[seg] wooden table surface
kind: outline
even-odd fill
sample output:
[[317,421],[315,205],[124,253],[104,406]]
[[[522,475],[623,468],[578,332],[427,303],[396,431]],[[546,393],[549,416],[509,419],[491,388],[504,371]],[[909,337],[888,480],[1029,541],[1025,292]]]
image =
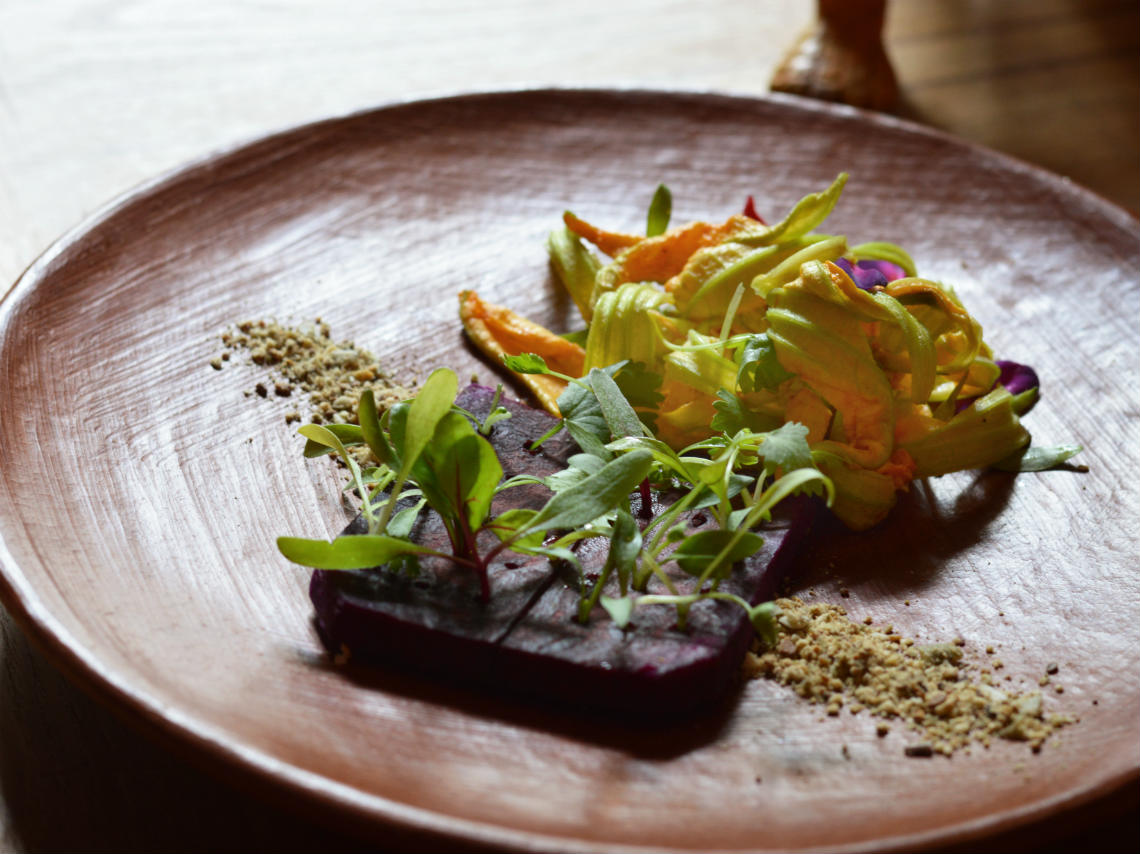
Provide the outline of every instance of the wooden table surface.
[[[114,196],[183,162],[287,126],[388,102],[442,93],[549,85],[644,87],[763,94],[785,50],[814,17],[813,0],[709,0],[702,4],[660,0],[563,4],[494,0],[477,5],[443,0],[320,3],[199,0],[195,3],[56,0],[7,0],[0,13],[0,293],[55,238]],[[1136,0],[1002,0],[891,0],[885,38],[903,94],[899,113],[1058,172],[1134,212],[1140,209],[1140,7]],[[6,613],[0,612],[0,852],[55,850],[132,850],[359,849],[352,836],[245,793],[150,741],[74,687],[38,652]],[[1138,850],[1135,793],[1089,812],[1070,835],[1044,840],[1030,832],[990,841],[1009,850]],[[415,840],[392,839],[392,851],[409,847]]]

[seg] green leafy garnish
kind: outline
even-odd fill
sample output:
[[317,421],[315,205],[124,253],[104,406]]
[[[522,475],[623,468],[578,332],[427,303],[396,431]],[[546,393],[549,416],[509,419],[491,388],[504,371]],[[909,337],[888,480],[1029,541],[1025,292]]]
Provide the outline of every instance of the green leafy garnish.
[[1082,450],[1082,446],[1075,444],[1065,444],[1057,446],[1031,446],[1021,451],[1016,452],[1008,457],[996,463],[994,467],[1005,471],[1024,472],[1032,472],[1045,471],[1060,466]]
[[291,537],[278,537],[277,542],[278,548],[285,557],[298,564],[319,569],[364,569],[386,564],[398,556],[411,553],[436,554],[433,550],[415,544],[405,538],[383,535],[362,534],[341,536],[330,542],[326,541]]
[[531,353],[527,353],[513,356],[509,355],[503,355],[503,363],[508,369],[520,374],[548,374],[552,373],[541,356]]
[[780,365],[774,346],[764,333],[750,336],[741,351],[738,360],[737,385],[742,392],[747,393],[761,390],[773,391],[784,381],[794,376]]
[[[737,564],[760,548],[764,538],[751,529],[767,520],[778,498],[808,487],[812,478],[797,470],[790,479],[775,474],[812,466],[802,430],[791,424],[763,433],[744,428],[680,454],[651,434],[616,380],[629,366],[622,362],[569,381],[558,402],[564,415],[561,424],[577,440],[582,452],[569,457],[566,467],[540,480],[523,474],[504,482],[502,465],[485,435],[494,419],[503,417],[497,392],[483,421],[456,406],[457,377],[447,369],[433,372],[416,398],[379,415],[371,392],[361,395],[359,428],[346,430],[307,425],[300,429],[312,451],[338,453],[349,468],[367,526],[367,534],[341,536],[331,541],[286,537],[278,539],[279,551],[295,563],[324,570],[355,570],[386,566],[392,571],[414,570],[418,556],[444,557],[475,572],[485,598],[490,596],[488,568],[504,550],[576,565],[581,579],[578,619],[585,622],[599,603],[622,626],[635,608],[664,603],[676,607],[682,625],[691,606],[706,597],[738,603],[752,614],[753,606],[716,589]],[[491,516],[492,499],[517,485],[541,483],[552,491],[541,508],[514,508]],[[410,539],[417,518],[427,508],[438,514],[450,538],[451,552],[446,554],[417,544]],[[588,583],[573,548],[581,539],[607,539],[606,559],[598,579]],[[631,494],[652,489],[668,491],[672,502],[655,519],[638,521],[631,512]],[[512,369],[552,374],[542,358],[528,354],[506,358]],[[381,463],[363,472],[347,448],[365,444]],[[690,533],[685,515],[708,508],[715,526]],[[763,481],[776,480],[764,490],[747,491],[757,479],[737,470],[758,467]],[[694,579],[691,592],[677,586],[686,574]],[[652,578],[659,581],[665,592],[647,593]],[[490,546],[479,538],[484,530],[495,534]],[[671,577],[664,569],[671,563],[682,574]],[[620,596],[606,595],[615,585]]]
[[650,237],[662,234],[667,230],[671,216],[672,208],[672,198],[671,193],[666,185],[660,183],[654,194],[648,211],[646,235]]

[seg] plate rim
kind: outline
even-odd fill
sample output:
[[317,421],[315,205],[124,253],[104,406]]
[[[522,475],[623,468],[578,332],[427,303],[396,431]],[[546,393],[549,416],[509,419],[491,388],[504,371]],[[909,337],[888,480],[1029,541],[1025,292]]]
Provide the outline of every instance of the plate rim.
[[[557,849],[573,852],[643,852],[667,850],[656,846],[600,843],[576,837],[556,836],[462,818],[375,795],[304,769],[225,737],[210,723],[166,706],[146,692],[129,688],[121,677],[85,649],[43,602],[11,553],[0,528],[0,601],[20,629],[67,678],[139,731],[214,775],[238,769],[237,788],[297,806],[327,824],[332,813],[368,835],[374,835],[378,824],[458,844],[480,844],[525,851]],[[626,98],[642,101],[717,101],[744,106],[766,104],[798,114],[853,118],[885,128],[926,137],[981,156],[1005,169],[1028,175],[1063,194],[1076,194],[1123,231],[1138,232],[1139,215],[1066,177],[992,148],[904,118],[782,93],[746,93],[720,89],[535,86],[458,92],[393,100],[256,134],[182,162],[113,196],[50,243],[0,296],[0,346],[5,340],[14,308],[31,292],[55,259],[121,212],[190,176],[261,146],[272,147],[293,136],[301,137],[391,111],[490,100],[505,101],[539,97]],[[936,830],[827,848],[840,852],[891,851],[966,842],[1070,814],[1089,804],[1107,800],[1140,779],[1139,762],[1129,770],[1089,787]],[[0,499],[0,515],[8,515],[8,503]]]

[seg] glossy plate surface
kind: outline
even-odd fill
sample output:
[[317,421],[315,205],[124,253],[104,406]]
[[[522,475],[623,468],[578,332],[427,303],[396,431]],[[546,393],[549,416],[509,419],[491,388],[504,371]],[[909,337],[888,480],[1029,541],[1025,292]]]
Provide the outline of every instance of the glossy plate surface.
[[[32,266],[0,305],[0,553],[4,603],[66,670],[139,721],[209,763],[371,829],[383,841],[392,826],[501,847],[562,849],[877,849],[946,844],[1056,815],[1134,782],[1140,767],[1140,666],[1136,389],[1140,295],[1137,221],[1057,177],[908,124],[791,100],[632,92],[520,92],[412,103],[299,128],[201,162],[135,191],[63,238]],[[574,306],[553,287],[543,241],[566,207],[597,223],[637,231],[653,188],[663,181],[674,191],[674,222],[724,218],[752,193],[761,212],[775,219],[802,195],[825,187],[840,170],[852,176],[827,231],[906,245],[925,276],[954,283],[999,355],[1035,365],[1045,396],[1026,422],[1040,443],[1083,442],[1089,473],[961,474],[916,487],[884,527],[817,546],[796,586],[929,643],[961,636],[976,663],[991,644],[1016,689],[1033,688],[1049,663],[1060,665],[1046,708],[1081,717],[1038,755],[1010,742],[949,759],[904,759],[902,726],[880,739],[867,715],[828,717],[777,685],[752,681],[718,717],[663,731],[532,708],[390,674],[332,667],[311,630],[306,572],[288,565],[273,548],[277,534],[331,536],[346,520],[334,499],[340,476],[326,464],[306,462],[283,413],[299,402],[243,396],[262,375],[234,361],[219,373],[210,367],[224,329],[242,319],[327,320],[336,334],[372,349],[398,378],[424,377],[436,365],[496,378],[462,342],[454,294],[466,287],[559,330],[574,326]]]

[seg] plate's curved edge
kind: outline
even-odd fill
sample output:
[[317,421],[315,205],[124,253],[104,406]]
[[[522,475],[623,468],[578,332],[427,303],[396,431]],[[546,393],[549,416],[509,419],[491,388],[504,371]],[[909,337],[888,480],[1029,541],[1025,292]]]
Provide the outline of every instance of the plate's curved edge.
[[[1140,764],[1088,790],[1060,795],[1023,807],[955,826],[949,831],[945,828],[933,832],[892,838],[877,846],[873,850],[902,852],[943,847],[950,845],[958,846],[973,842],[979,842],[997,835],[1030,827],[1037,822],[1048,820],[1050,827],[1073,820],[1080,809],[1089,805],[1109,800],[1140,782]],[[872,849],[865,846],[850,852],[855,854]],[[1069,830],[1080,829],[1081,823],[1075,820]]]
[[[313,808],[310,799],[365,828],[381,820],[430,836],[520,851],[562,850],[581,853],[607,851],[640,854],[670,850],[656,847],[610,845],[544,835],[460,819],[370,795],[229,741],[208,726],[131,689],[84,650],[27,585],[0,531],[0,601],[19,626],[56,667],[115,712],[200,766],[215,772],[220,765],[239,768],[249,784]],[[1074,194],[1104,214],[1122,231],[1136,232],[1140,222],[1135,214],[1069,179],[1012,156],[905,119],[781,93],[759,95],[724,91],[639,88],[522,87],[492,91],[444,93],[428,98],[410,97],[286,127],[218,148],[129,188],[92,212],[50,244],[0,297],[0,346],[6,337],[7,319],[25,291],[31,290],[50,264],[85,235],[137,201],[256,146],[270,146],[292,135],[310,134],[374,114],[428,104],[542,96],[714,100],[740,104],[767,102],[803,113],[858,118],[875,125],[938,140],[971,151],[1065,193]],[[1140,779],[1139,764],[1130,771],[1089,789],[1070,792],[1008,812],[922,834],[826,849],[854,853],[876,850],[911,850],[977,839],[1032,823],[1057,810],[1072,810],[1109,796]]]
[[542,95],[612,97],[723,99],[727,102],[768,102],[807,113],[855,118],[883,127],[924,136],[969,149],[992,158],[1010,168],[1084,197],[1086,201],[1113,213],[1116,224],[1125,229],[1140,227],[1140,212],[1132,211],[1070,179],[1017,157],[906,118],[781,92],[753,93],[730,89],[622,87],[520,86],[495,90],[465,90],[428,93],[384,101],[355,110],[280,127],[211,149],[200,156],[176,165],[115,195],[50,243],[0,296],[0,321],[5,302],[14,297],[22,282],[54,258],[79,235],[86,233],[138,197],[156,191],[165,184],[258,144],[269,144],[289,135],[356,120],[371,114],[418,105]]

